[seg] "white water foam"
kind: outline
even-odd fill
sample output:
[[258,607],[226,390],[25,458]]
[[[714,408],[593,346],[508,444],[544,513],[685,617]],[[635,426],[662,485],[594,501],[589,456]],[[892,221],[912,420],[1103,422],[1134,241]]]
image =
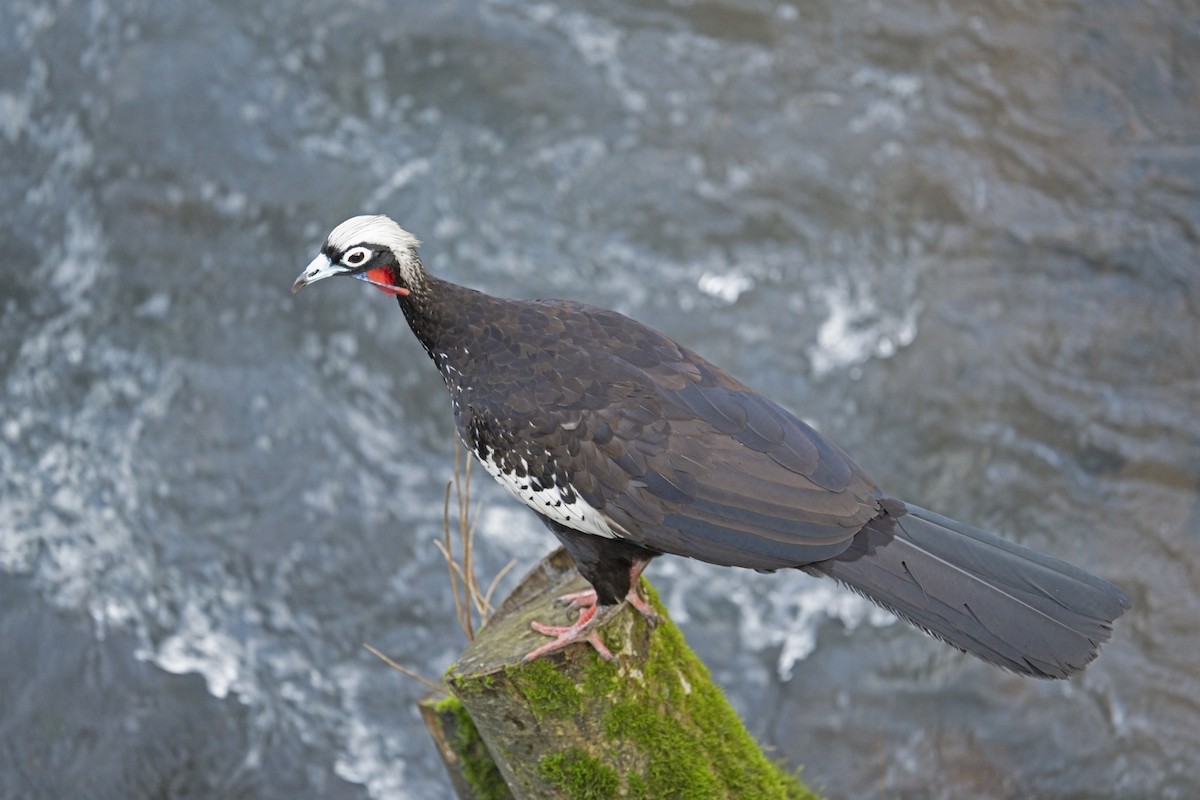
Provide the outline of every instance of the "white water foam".
[[827,316],[817,332],[817,341],[807,349],[813,372],[819,378],[834,370],[856,367],[873,358],[889,359],[900,349],[912,343],[916,336],[918,319],[922,306],[920,301],[912,301],[899,315],[885,312],[880,306],[869,288],[861,285],[852,285],[848,280],[839,280],[818,292],[827,309]]

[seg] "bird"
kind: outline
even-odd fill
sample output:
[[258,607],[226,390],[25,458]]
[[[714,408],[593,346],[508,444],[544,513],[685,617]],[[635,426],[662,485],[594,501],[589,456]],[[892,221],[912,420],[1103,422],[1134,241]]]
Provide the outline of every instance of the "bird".
[[577,643],[589,643],[603,658],[613,658],[597,632],[626,602],[654,623],[656,614],[639,592],[639,576],[653,558],[668,554],[764,572],[792,569],[835,580],[953,647],[1018,674],[1053,679],[1070,677],[1091,662],[1132,600],[1121,589],[1083,569],[886,494],[841,448],[789,411],[657,330],[620,313],[570,300],[500,298],[437,278],[423,267],[417,238],[384,214],[352,217],[333,229],[317,254],[292,285],[292,292],[332,276],[353,276],[396,298],[404,317],[449,390],[458,436],[491,476],[538,516],[565,548],[592,589],[561,598],[580,613],[570,625],[532,624],[550,640],[526,654],[526,662]]

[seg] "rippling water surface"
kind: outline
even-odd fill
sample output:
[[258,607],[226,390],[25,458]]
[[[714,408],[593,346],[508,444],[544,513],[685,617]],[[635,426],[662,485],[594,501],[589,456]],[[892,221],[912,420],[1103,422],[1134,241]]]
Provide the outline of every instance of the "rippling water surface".
[[[453,448],[449,409],[436,375],[392,304],[355,282],[333,282],[293,299],[287,288],[332,226],[351,214],[386,211],[420,236],[430,269],[482,289],[513,296],[567,296],[613,307],[660,327],[821,426],[892,492],[1064,557],[1122,584],[1136,602],[1097,664],[1069,684],[1022,680],[957,655],[831,585],[795,575],[764,576],[664,558],[650,571],[686,632],[759,738],[834,797],[1200,796],[1200,557],[1200,20],[1189,2],[618,2],[81,2],[9,1],[0,10],[0,650],[0,796],[438,798],[450,790],[412,705],[422,691],[361,650],[367,641],[432,677],[463,647],[435,547]],[[534,560],[553,544],[537,523],[492,488],[483,486],[482,571]]]

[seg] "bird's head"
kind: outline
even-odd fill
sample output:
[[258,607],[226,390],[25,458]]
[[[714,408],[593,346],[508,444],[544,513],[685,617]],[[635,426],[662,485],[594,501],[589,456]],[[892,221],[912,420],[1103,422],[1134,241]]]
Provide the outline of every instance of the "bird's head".
[[387,216],[381,215],[352,217],[336,227],[328,236],[320,252],[297,278],[292,287],[293,294],[307,285],[334,275],[348,275],[372,284],[386,293],[399,296],[409,295],[423,280],[424,272],[416,251],[419,241]]

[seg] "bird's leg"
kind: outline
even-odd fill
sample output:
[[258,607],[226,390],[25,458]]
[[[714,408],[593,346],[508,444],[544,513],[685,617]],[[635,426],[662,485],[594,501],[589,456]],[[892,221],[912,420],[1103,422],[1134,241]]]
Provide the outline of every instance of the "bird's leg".
[[[658,622],[658,615],[653,609],[641,596],[638,590],[640,575],[649,563],[650,559],[634,558],[630,570],[630,588],[624,599],[634,608],[639,611],[652,626]],[[565,604],[571,609],[585,609],[595,606],[597,599],[595,588],[561,595],[557,600]]]
[[[553,641],[532,650],[523,657],[522,661],[527,663],[545,654],[556,651],[576,642],[586,642],[592,645],[601,657],[611,661],[614,657],[600,638],[599,627],[616,611],[620,609],[620,605],[600,605],[594,588],[562,595],[557,599],[572,609],[579,609],[580,615],[571,626],[553,626],[534,621],[529,624],[533,630],[544,635],[557,637]],[[630,570],[630,587],[623,601],[628,603],[640,612],[651,626],[657,623],[658,615],[637,591],[640,575],[651,559],[634,558]]]

